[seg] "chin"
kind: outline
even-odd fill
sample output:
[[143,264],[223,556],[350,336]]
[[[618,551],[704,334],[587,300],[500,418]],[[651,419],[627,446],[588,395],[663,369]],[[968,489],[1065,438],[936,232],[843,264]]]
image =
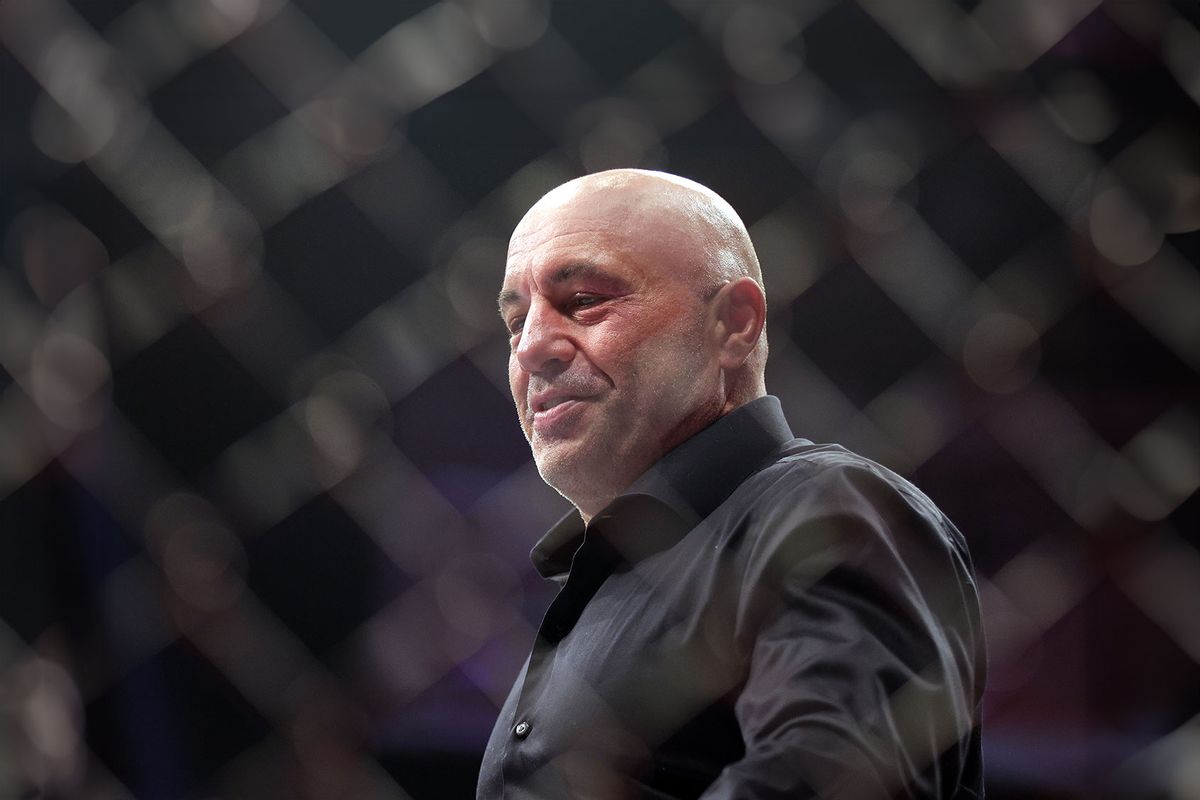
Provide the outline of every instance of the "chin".
[[[545,482],[561,492],[563,487],[573,484],[571,477],[577,473],[578,467],[575,459],[568,458],[568,454],[557,452],[546,452],[544,449],[542,453],[534,452],[534,459],[539,473]],[[548,450],[558,449],[556,448],[544,448]]]
[[561,443],[557,446],[544,449],[541,453],[535,452],[534,457],[538,471],[544,482],[578,507],[588,505],[589,498],[593,498],[605,483],[598,471],[587,466],[593,460],[583,457],[578,451],[578,447],[562,447]]

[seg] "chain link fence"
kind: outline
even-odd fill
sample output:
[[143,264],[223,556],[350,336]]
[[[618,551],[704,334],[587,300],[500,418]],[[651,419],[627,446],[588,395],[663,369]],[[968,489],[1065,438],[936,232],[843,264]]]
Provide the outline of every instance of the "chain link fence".
[[744,215],[762,259],[770,307],[768,384],[802,437],[838,441],[915,478],[967,534],[979,569],[992,662],[985,734],[992,797],[1200,798],[1200,382],[1200,11],[1193,2],[1065,0],[671,0],[465,0],[332,3],[319,0],[0,0],[0,796],[34,798],[470,797],[482,747],[551,594],[527,561],[528,547],[567,507],[538,477],[514,418],[506,382],[507,345],[494,306],[510,228],[542,191],[581,173],[624,165],[668,169],[713,186]]

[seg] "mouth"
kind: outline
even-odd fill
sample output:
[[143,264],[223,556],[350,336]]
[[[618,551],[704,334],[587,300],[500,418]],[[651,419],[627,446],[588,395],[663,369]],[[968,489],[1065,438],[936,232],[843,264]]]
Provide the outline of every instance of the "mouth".
[[558,406],[566,403],[575,401],[575,398],[563,396],[538,402],[532,405],[532,409],[535,414],[548,411]]
[[563,435],[567,434],[577,415],[586,404],[587,398],[563,396],[536,402],[530,406],[531,414],[531,426],[533,430],[544,435]]

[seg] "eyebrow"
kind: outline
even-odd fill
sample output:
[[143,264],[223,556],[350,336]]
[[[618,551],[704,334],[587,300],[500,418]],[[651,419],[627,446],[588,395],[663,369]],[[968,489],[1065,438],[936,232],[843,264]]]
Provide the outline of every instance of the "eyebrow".
[[[619,290],[627,288],[628,282],[593,264],[586,262],[578,262],[561,267],[553,272],[546,283],[552,286],[559,285],[576,278],[589,278],[601,281]],[[502,314],[505,308],[519,304],[521,300],[521,294],[514,289],[503,289],[498,296],[498,304]]]

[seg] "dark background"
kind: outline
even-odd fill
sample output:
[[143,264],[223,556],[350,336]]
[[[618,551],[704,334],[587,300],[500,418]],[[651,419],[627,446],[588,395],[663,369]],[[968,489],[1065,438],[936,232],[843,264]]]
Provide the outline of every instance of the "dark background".
[[910,476],[958,521],[976,556],[991,652],[985,740],[991,798],[1200,798],[1200,421],[1197,374],[1200,364],[1200,17],[1195,3],[995,0],[616,1],[0,0],[0,796],[116,798],[447,798],[471,796],[481,749],[550,594],[527,562],[528,547],[567,505],[540,482],[516,423],[505,381],[507,343],[494,310],[508,233],[527,206],[559,181],[615,165],[661,168],[702,181],[730,199],[752,230],[769,288],[771,357],[767,380],[802,437],[839,441]]

